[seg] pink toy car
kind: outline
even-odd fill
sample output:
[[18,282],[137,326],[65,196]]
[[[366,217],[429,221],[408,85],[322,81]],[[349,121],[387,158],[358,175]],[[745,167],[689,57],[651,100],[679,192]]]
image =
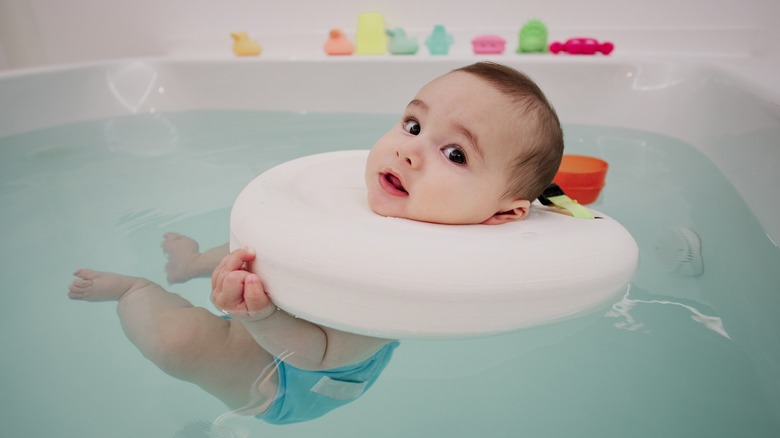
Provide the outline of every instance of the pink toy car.
[[593,55],[597,52],[607,55],[615,48],[612,42],[607,42],[599,43],[595,38],[581,37],[568,39],[565,43],[555,42],[551,43],[549,47],[550,52],[556,54],[560,52],[565,52],[570,54]]

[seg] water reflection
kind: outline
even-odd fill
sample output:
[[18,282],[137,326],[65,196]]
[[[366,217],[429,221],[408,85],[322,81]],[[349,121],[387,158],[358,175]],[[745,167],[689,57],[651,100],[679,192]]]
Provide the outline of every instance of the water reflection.
[[178,143],[178,134],[175,126],[159,113],[155,101],[166,94],[166,88],[160,81],[157,71],[147,63],[138,61],[124,64],[119,68],[106,74],[107,87],[118,104],[135,117],[123,117],[109,120],[105,128],[105,134],[110,150],[144,156],[157,156],[174,152]]
[[684,69],[669,63],[660,63],[651,65],[635,64],[635,71],[631,71],[627,72],[626,77],[632,81],[632,89],[640,91],[652,91],[661,90],[674,87],[682,83],[689,77],[690,73]]
[[106,74],[106,80],[109,90],[118,103],[125,108],[132,114],[136,114],[145,108],[149,108],[150,112],[154,112],[153,107],[149,107],[149,101],[156,86],[160,94],[164,93],[164,87],[157,82],[159,78],[157,71],[145,62],[138,61],[124,64],[119,68]]
[[650,331],[645,329],[645,324],[632,315],[632,310],[640,304],[659,305],[678,306],[687,310],[691,313],[691,319],[701,324],[706,328],[726,338],[731,339],[731,337],[725,329],[724,325],[720,317],[707,315],[697,309],[691,305],[669,300],[652,299],[648,300],[629,298],[630,289],[622,299],[613,305],[605,316],[622,319],[613,325],[617,328],[630,331]]

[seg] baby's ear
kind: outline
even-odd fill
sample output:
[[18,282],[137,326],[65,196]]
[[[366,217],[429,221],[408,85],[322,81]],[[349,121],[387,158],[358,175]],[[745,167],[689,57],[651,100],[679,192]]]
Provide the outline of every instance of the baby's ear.
[[492,225],[497,225],[524,219],[528,213],[530,206],[530,201],[526,200],[515,200],[510,203],[509,209],[497,212],[481,224]]

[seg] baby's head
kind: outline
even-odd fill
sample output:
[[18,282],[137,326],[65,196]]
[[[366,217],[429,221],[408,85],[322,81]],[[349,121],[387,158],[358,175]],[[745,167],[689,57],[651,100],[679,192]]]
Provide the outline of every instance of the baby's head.
[[523,219],[529,210],[531,201],[539,196],[556,174],[563,151],[563,136],[556,113],[538,86],[524,74],[505,66],[483,62],[457,69],[434,80],[423,87],[408,105],[400,123],[389,130],[372,148],[365,167],[369,206],[376,214],[444,224],[498,224]]

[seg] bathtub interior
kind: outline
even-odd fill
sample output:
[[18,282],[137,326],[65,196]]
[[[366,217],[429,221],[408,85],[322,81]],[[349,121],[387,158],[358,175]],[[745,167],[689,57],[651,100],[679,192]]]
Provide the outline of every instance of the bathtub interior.
[[[68,68],[32,70],[5,74],[0,94],[0,136],[65,123],[130,114],[204,109],[235,109],[378,113],[394,114],[408,102],[411,93],[433,77],[479,59],[454,57],[446,59],[395,59],[390,63],[383,59],[305,60],[253,60],[187,61],[131,60]],[[706,154],[732,183],[751,208],[772,240],[780,243],[780,204],[765,201],[780,184],[777,166],[778,106],[744,80],[701,60],[622,58],[617,61],[530,57],[522,62],[499,60],[527,72],[542,86],[564,122],[616,126],[662,133],[682,140]]]
[[[687,354],[674,348],[691,347],[705,350],[691,375],[707,375],[707,347],[725,343],[745,354],[735,359],[756,376],[721,382],[721,387],[695,397],[720,396],[719,409],[736,412],[767,430],[777,431],[780,422],[777,380],[780,369],[777,287],[777,206],[770,201],[779,178],[774,170],[780,157],[778,111],[745,85],[712,67],[679,61],[534,59],[512,64],[536,78],[555,105],[567,130],[568,149],[620,159],[627,149],[647,150],[647,160],[610,169],[609,196],[597,208],[608,209],[618,204],[632,206],[619,216],[631,232],[641,222],[651,233],[635,235],[640,245],[641,259],[631,298],[615,303],[612,313],[642,303],[678,298],[679,303],[698,303],[718,314],[728,332],[690,344],[672,342],[670,354]],[[532,330],[473,340],[406,343],[378,389],[349,407],[349,413],[336,412],[311,424],[272,430],[278,436],[373,434],[377,436],[429,436],[433,433],[464,437],[492,431],[484,425],[495,422],[493,432],[500,434],[519,430],[542,436],[546,430],[576,432],[551,426],[562,417],[587,423],[589,415],[608,420],[611,414],[593,411],[611,404],[590,403],[590,396],[604,391],[630,406],[645,406],[628,400],[643,399],[650,417],[655,403],[683,403],[665,396],[664,374],[641,349],[649,342],[614,338],[603,340],[588,330],[603,323],[603,312]],[[131,136],[137,127],[151,127],[144,156],[163,160],[173,140],[162,118],[176,125],[176,115],[202,109],[205,116],[230,116],[232,110],[265,110],[302,115],[319,112],[360,114],[364,128],[339,147],[367,147],[373,135],[392,122],[420,85],[468,60],[383,61],[370,59],[333,61],[182,61],[132,60],[76,67],[5,74],[0,81],[0,139],[56,127],[107,120],[103,135]],[[172,433],[194,419],[212,419],[225,409],[194,386],[171,379],[145,361],[126,343],[112,311],[67,303],[63,293],[70,274],[59,266],[49,280],[20,291],[51,296],[20,302],[13,290],[2,295],[2,344],[6,350],[4,370],[22,364],[46,376],[55,395],[16,369],[3,376],[14,397],[1,397],[13,431],[73,431],[75,436],[105,436],[106,431],[128,431],[127,436],[156,436],[161,429]],[[93,241],[67,255],[66,268],[111,260],[111,266],[126,266],[137,274],[159,271],[162,255],[146,260],[138,255],[160,251],[147,243],[160,240],[157,227],[144,227],[148,218],[139,202],[135,215],[111,210],[133,232],[123,240]],[[682,195],[640,200],[611,181],[629,182],[626,186],[656,183],[643,177],[655,143],[665,143],[667,154],[699,155],[705,163],[675,182],[690,185],[685,196],[699,196],[710,207],[691,211]],[[654,252],[659,234],[678,224],[694,224],[702,242],[707,274],[694,278],[651,275],[661,268]],[[229,201],[199,189],[198,205],[169,203],[165,208],[182,213],[170,222],[184,233],[223,227]],[[9,247],[22,255],[4,274],[16,285],[39,249],[76,240],[63,224],[56,227],[59,238],[29,229],[26,243]],[[124,376],[134,384],[122,386],[123,394],[109,394],[113,406],[88,415],[79,396],[86,385],[111,388]],[[40,349],[35,342],[52,338],[48,319],[63,307],[84,320],[80,326],[59,328],[63,342]],[[77,165],[66,151],[31,143],[26,158],[39,158],[55,172],[58,166]],[[736,381],[763,393],[766,404],[748,412],[726,396]],[[620,366],[636,364],[635,379],[656,378],[659,394],[637,392],[640,386],[606,390],[615,383],[626,385]],[[484,391],[516,375],[535,384],[507,384],[518,392],[495,402]],[[585,428],[595,436],[616,436],[626,424],[620,419]],[[541,375],[548,361],[568,362],[591,368]],[[65,219],[90,223],[75,210],[89,205],[89,198],[78,205],[57,205]],[[693,418],[689,430],[709,430],[687,405],[668,408]],[[721,172],[724,177],[711,187],[695,182],[698,172]],[[99,362],[88,359],[109,350],[112,373],[101,372]],[[512,424],[501,423],[516,410],[540,417]],[[81,330],[92,330],[89,344],[67,342]],[[729,231],[728,223],[753,223],[752,232]],[[191,175],[179,184],[196,188],[204,176]],[[89,178],[77,182],[88,194],[99,193]],[[42,427],[41,416],[54,412],[62,419]],[[559,398],[544,391],[562,383],[567,389]],[[200,242],[205,246],[222,243],[217,232]],[[477,422],[452,421],[476,413],[484,417]],[[21,328],[30,340],[20,343],[11,339]],[[140,191],[168,182],[151,178]],[[371,418],[369,424],[343,423],[355,418]],[[653,420],[640,423],[651,437]],[[668,342],[680,323],[670,321]],[[31,208],[35,199],[11,207]],[[720,198],[736,200],[718,209]],[[4,162],[17,157],[0,150]],[[208,162],[194,169],[209,173]],[[730,358],[712,353],[713,362]],[[228,187],[215,187],[213,193],[224,193]],[[726,428],[718,432],[730,437],[733,431]],[[670,174],[685,174],[685,170],[670,169]],[[581,378],[592,371],[598,379]],[[89,407],[106,404],[91,399]],[[188,287],[209,287],[205,281]],[[619,355],[637,355],[634,362]],[[674,158],[663,162],[674,168]]]

